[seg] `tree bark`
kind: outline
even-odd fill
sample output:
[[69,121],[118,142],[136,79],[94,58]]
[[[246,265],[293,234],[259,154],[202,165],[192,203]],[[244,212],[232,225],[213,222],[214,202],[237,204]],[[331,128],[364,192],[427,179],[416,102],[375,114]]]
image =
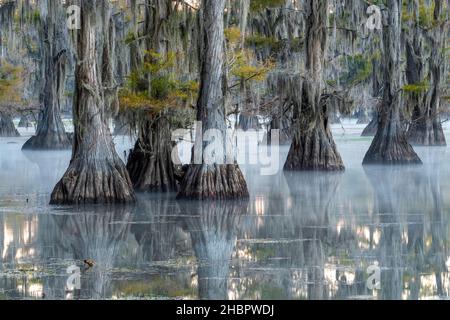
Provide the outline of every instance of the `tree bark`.
[[[134,148],[128,158],[127,167],[131,180],[136,191],[161,192],[174,192],[178,191],[177,170],[171,156],[172,151],[174,144],[171,140],[171,126],[169,114],[172,111],[164,110],[156,114],[145,111],[138,116],[143,118],[138,121],[138,138]],[[157,52],[162,55],[166,55],[169,51],[165,39],[168,38],[166,25],[170,15],[172,14],[170,1],[166,0],[148,0],[147,5],[145,21],[145,33],[152,36],[146,42],[145,46],[148,51]],[[133,71],[142,66],[142,57],[133,57],[135,55],[139,55],[139,50],[131,52],[134,61],[132,65]],[[150,76],[148,76],[148,92],[150,93],[151,81]]]
[[43,107],[38,124],[36,135],[30,138],[23,146],[23,150],[52,150],[69,149],[72,143],[66,133],[61,117],[61,106],[62,96],[65,90],[66,70],[66,63],[68,47],[68,34],[62,6],[56,1],[50,0],[46,0],[41,3],[42,9],[41,36],[43,40],[43,68],[44,72],[43,76],[44,86],[40,96],[40,100]]
[[[434,11],[434,20],[436,24],[430,32],[429,40],[431,51],[431,55],[429,59],[429,77],[431,80],[430,89],[426,95],[421,92],[415,93],[410,101],[414,104],[411,122],[408,132],[408,141],[414,145],[431,146],[446,146],[446,141],[442,126],[439,112],[440,106],[440,100],[445,54],[445,38],[446,32],[445,23],[441,21],[441,16],[444,9],[444,1],[436,1]],[[419,25],[419,1],[413,1],[415,8],[415,13],[416,19],[414,27],[414,36],[413,40],[407,43],[407,78],[409,84],[418,84],[423,81],[424,58],[422,57],[422,53],[425,49],[420,38],[421,29]]]
[[171,139],[170,122],[165,112],[161,112],[159,115],[154,117],[153,121],[149,120],[143,124],[142,132],[145,134],[137,140],[134,148],[128,157],[127,169],[130,175],[131,180],[136,191],[162,192],[174,192],[178,190],[178,185],[177,178],[179,175],[172,161],[172,151],[175,146]]
[[393,0],[388,2],[386,16],[387,14],[387,21],[383,31],[384,59],[384,90],[383,99],[380,110],[380,121],[378,127],[377,133],[364,159],[363,164],[420,164],[421,161],[407,140],[405,129],[401,121],[402,94],[401,89],[401,61],[400,57],[401,53],[401,20],[402,0]]
[[6,113],[0,113],[0,137],[19,137],[20,135],[13,122],[12,116]]
[[379,118],[378,112],[374,112],[371,120],[362,133],[361,136],[375,136],[377,132],[378,128]]
[[[213,129],[221,133],[223,139],[221,144],[222,148],[226,149],[226,119],[224,89],[224,50],[224,18],[225,0],[204,0],[202,4],[203,18],[204,23],[202,32],[203,40],[203,49],[201,75],[201,84],[199,98],[197,106],[197,120],[201,122],[202,128],[197,128],[197,136],[194,149],[201,149],[204,153],[206,146],[199,136],[208,130]],[[190,164],[181,184],[178,198],[193,199],[227,199],[248,197],[247,185],[241,170],[237,164],[227,164],[225,157],[221,159],[214,159],[214,164],[206,163],[203,153],[202,158],[202,164]],[[223,155],[227,154],[224,149]]]
[[24,115],[22,116],[21,116],[18,126],[20,128],[27,128],[27,129],[32,126],[32,125],[28,117],[29,116]]
[[68,169],[61,180],[56,186],[51,197],[51,204],[113,203],[122,203],[135,201],[135,197],[130,179],[124,164],[121,160],[116,151],[108,125],[108,116],[113,107],[117,97],[117,91],[110,89],[115,87],[112,75],[112,64],[114,44],[114,27],[111,17],[111,10],[109,1],[81,0],[81,29],[78,35],[78,61],[76,69],[76,76],[74,111],[74,126],[75,132],[72,159]]
[[324,170],[331,171],[345,169],[340,155],[337,150],[330,128],[327,111],[327,103],[321,99],[324,85],[322,72],[327,42],[327,35],[328,1],[316,0],[307,0],[305,5],[306,17],[305,45],[306,49],[306,66],[307,74],[306,78],[299,88],[301,95],[294,102],[295,111],[294,116],[293,140],[284,169],[296,171],[305,170]]

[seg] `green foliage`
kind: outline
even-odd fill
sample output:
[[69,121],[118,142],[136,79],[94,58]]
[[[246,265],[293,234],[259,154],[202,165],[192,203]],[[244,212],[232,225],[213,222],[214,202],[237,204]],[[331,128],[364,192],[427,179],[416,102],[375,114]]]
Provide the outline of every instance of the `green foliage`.
[[247,46],[251,46],[257,48],[269,48],[273,51],[278,51],[281,47],[280,42],[276,39],[273,37],[267,37],[260,35],[252,35],[246,37],[245,42]]
[[22,98],[20,94],[22,91],[22,78],[23,68],[16,66],[10,64],[5,61],[0,61],[0,104],[12,104],[19,103]]
[[241,80],[246,81],[252,80],[257,81],[262,81],[266,78],[267,74],[274,66],[273,61],[269,60],[262,64],[260,63],[252,64],[252,61],[254,61],[253,57],[250,51],[245,50],[241,50],[236,53],[235,60],[231,68],[231,74]]
[[235,27],[232,27],[225,29],[224,33],[227,41],[234,44],[238,42],[241,38],[242,36],[239,28]]
[[126,86],[120,90],[119,95],[120,104],[122,108],[135,109],[146,109],[152,112],[158,112],[167,107],[173,107],[185,105],[187,101],[191,101],[195,99],[198,92],[198,84],[193,81],[184,82],[177,79],[176,75],[172,71],[175,65],[177,55],[171,51],[165,55],[152,51],[145,51],[145,58],[142,68],[131,73]]
[[341,74],[340,80],[343,84],[351,86],[356,85],[367,80],[370,76],[372,72],[372,66],[371,59],[366,58],[361,53],[356,55],[347,57],[348,69],[342,76]]
[[255,12],[256,11],[260,11],[266,8],[270,8],[277,7],[281,6],[285,4],[285,0],[251,0],[250,3],[250,10]]
[[411,93],[418,93],[425,92],[429,90],[429,84],[426,82],[421,82],[419,83],[413,84],[409,84],[402,87],[403,91]]

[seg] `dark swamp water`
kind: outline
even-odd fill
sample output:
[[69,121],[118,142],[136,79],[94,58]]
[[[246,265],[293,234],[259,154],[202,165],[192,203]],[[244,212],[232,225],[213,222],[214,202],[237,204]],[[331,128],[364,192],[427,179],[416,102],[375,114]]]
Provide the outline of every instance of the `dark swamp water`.
[[[0,299],[73,299],[433,299],[447,299],[450,292],[449,273],[450,154],[448,148],[415,148],[425,165],[415,167],[361,167],[362,159],[371,139],[358,137],[363,127],[346,124],[345,131],[336,127],[333,132],[347,168],[344,173],[296,173],[261,176],[257,166],[243,166],[251,195],[249,201],[229,202],[182,202],[174,200],[174,195],[141,194],[135,206],[97,206],[85,208],[52,207],[48,205],[50,192],[67,167],[71,152],[24,153],[20,149],[27,138],[0,139]],[[81,290],[73,292],[66,290],[68,276],[67,269],[71,264],[81,268]],[[367,268],[377,264],[381,271],[379,290],[369,290]],[[130,145],[123,137],[116,140],[119,154]],[[96,264],[90,269],[85,266],[83,259],[92,259]],[[288,148],[282,148],[282,164]]]

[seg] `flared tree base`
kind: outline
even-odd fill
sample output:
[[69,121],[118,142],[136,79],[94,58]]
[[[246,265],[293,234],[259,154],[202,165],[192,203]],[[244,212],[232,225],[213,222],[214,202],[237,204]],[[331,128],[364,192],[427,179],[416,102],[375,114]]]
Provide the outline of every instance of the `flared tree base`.
[[168,151],[164,154],[155,154],[135,149],[130,154],[128,159],[127,168],[133,186],[136,191],[145,192],[174,192],[178,191],[178,183],[177,178],[180,173],[176,171],[172,161],[170,151]]
[[294,137],[284,168],[285,171],[340,171],[345,170],[345,166],[333,140],[331,132],[321,127],[317,127],[295,138]]
[[442,126],[439,120],[434,121],[427,119],[423,118],[418,120],[411,125],[408,132],[407,137],[410,144],[417,146],[447,146],[446,141]]
[[51,133],[49,134],[41,135],[37,135],[32,137],[23,145],[22,150],[64,150],[72,148],[72,141],[70,137],[66,133],[62,133],[58,134]]
[[408,142],[404,136],[397,135],[392,137],[384,136],[383,133],[378,132],[373,141],[372,144],[364,158],[363,165],[379,164],[384,165],[394,165],[417,164],[422,164],[422,162],[412,147]]
[[206,200],[207,199],[238,199],[247,198],[249,194],[246,181],[238,165],[234,164],[214,165],[209,165],[203,164],[201,165],[191,165],[189,166],[181,184],[180,191],[177,197],[179,199]]
[[75,204],[99,204],[124,203],[135,202],[135,197],[131,182],[125,167],[119,158],[115,160],[105,159],[100,160],[96,159],[89,160],[83,159],[74,159],[63,177],[55,187],[52,193],[50,204],[68,205]]
[[11,138],[16,137],[20,137],[20,133],[18,131],[15,127],[13,122],[8,120],[1,120],[0,118],[0,137]]
[[365,128],[362,133],[361,136],[366,137],[371,137],[376,135],[378,128],[378,118],[376,115],[369,123]]

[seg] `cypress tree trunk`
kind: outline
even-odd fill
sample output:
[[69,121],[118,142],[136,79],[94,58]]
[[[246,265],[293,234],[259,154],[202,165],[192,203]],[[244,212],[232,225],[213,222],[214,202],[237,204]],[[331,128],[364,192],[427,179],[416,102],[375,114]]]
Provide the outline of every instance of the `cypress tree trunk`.
[[[178,181],[175,173],[176,169],[171,157],[172,148],[175,146],[171,140],[171,125],[168,115],[170,111],[163,111],[156,114],[145,111],[138,125],[138,133],[139,137],[128,159],[127,166],[128,171],[135,190],[139,191],[162,192],[172,192],[178,190]],[[147,50],[157,52],[162,55],[168,54],[167,42],[165,40],[168,36],[166,30],[166,24],[171,14],[171,1],[165,0],[148,0],[147,5],[145,23],[145,33],[151,36],[146,43]],[[134,56],[139,54],[139,50],[132,48],[133,69],[138,68],[141,63],[142,58]],[[149,88],[148,91],[151,92],[151,79],[147,79]]]
[[32,126],[32,125],[28,117],[29,116],[23,115],[25,116],[21,116],[18,126],[20,128],[28,128]]
[[284,169],[289,170],[344,170],[344,166],[340,155],[337,150],[329,125],[326,102],[321,99],[324,85],[323,84],[322,72],[327,41],[327,35],[328,1],[318,0],[307,0],[305,4],[306,18],[305,44],[306,48],[306,69],[308,73],[305,80],[301,85],[301,98],[294,102],[295,112],[293,134],[293,140]]
[[[194,149],[201,149],[204,153],[206,146],[199,137],[208,130],[212,129],[216,130],[222,134],[221,148],[226,149],[226,120],[223,71],[224,60],[224,18],[225,0],[204,0],[202,4],[203,16],[203,49],[201,75],[201,83],[199,99],[197,106],[197,120],[201,122],[201,128],[197,128],[197,136]],[[197,199],[226,199],[248,197],[247,185],[241,170],[237,164],[226,164],[225,150],[221,150],[224,154],[222,159],[215,158],[213,164],[205,162],[205,154],[202,155],[202,164],[190,164],[181,184],[178,198]]]
[[0,137],[19,137],[20,135],[15,126],[12,119],[11,115],[10,115],[6,113],[0,113]]
[[109,1],[81,0],[81,29],[78,34],[77,47],[79,61],[76,67],[76,76],[74,111],[74,126],[75,132],[72,159],[68,169],[61,180],[56,186],[51,197],[51,204],[109,203],[121,203],[134,201],[135,198],[128,172],[116,151],[108,125],[108,116],[116,101],[117,93],[113,79],[112,64],[114,45],[114,27],[111,17],[111,10]]
[[43,76],[44,86],[40,96],[40,100],[43,107],[38,124],[36,135],[30,138],[23,146],[23,150],[53,150],[66,149],[70,148],[72,144],[66,133],[61,117],[61,104],[62,98],[65,88],[67,49],[68,45],[67,41],[68,37],[64,13],[61,5],[58,1],[46,0],[41,3],[42,20],[41,27],[41,36],[43,40],[43,66],[44,72]]
[[378,131],[364,159],[363,164],[419,164],[421,161],[407,140],[405,129],[401,121],[401,109],[402,103],[400,62],[401,48],[401,20],[402,0],[393,0],[388,2],[387,9],[387,23],[384,27],[383,33],[384,55],[384,89],[383,100],[380,109]]
[[[372,96],[377,98],[380,94],[381,85],[381,80],[379,75],[380,63],[377,59],[372,59]],[[378,130],[379,118],[379,114],[378,110],[379,108],[378,104],[376,108],[377,109],[373,110],[373,115],[371,120],[363,131],[361,136],[375,136]]]
[[178,190],[177,179],[178,175],[172,160],[172,151],[174,144],[171,140],[170,122],[165,112],[162,112],[152,120],[155,121],[145,121],[141,129],[142,135],[137,141],[134,148],[128,157],[127,169],[134,187],[138,191],[165,192],[172,192]]
[[[414,94],[413,101],[415,102],[413,107],[412,122],[408,132],[408,139],[413,145],[436,146],[446,146],[445,136],[443,130],[439,113],[440,103],[440,98],[445,55],[445,43],[446,33],[445,22],[441,21],[441,16],[444,9],[444,1],[436,1],[434,11],[434,20],[436,24],[430,32],[429,38],[431,51],[431,55],[429,59],[429,77],[431,80],[431,88],[426,96],[420,92]],[[422,52],[425,50],[419,38],[422,31],[419,25],[419,2],[414,0],[416,19],[414,29],[414,39],[412,43],[407,42],[407,53],[408,69],[407,76],[409,84],[419,84],[423,78],[423,61]]]
[[363,131],[361,135],[362,136],[374,136],[376,133],[378,129],[379,117],[378,112],[374,112],[372,119]]

